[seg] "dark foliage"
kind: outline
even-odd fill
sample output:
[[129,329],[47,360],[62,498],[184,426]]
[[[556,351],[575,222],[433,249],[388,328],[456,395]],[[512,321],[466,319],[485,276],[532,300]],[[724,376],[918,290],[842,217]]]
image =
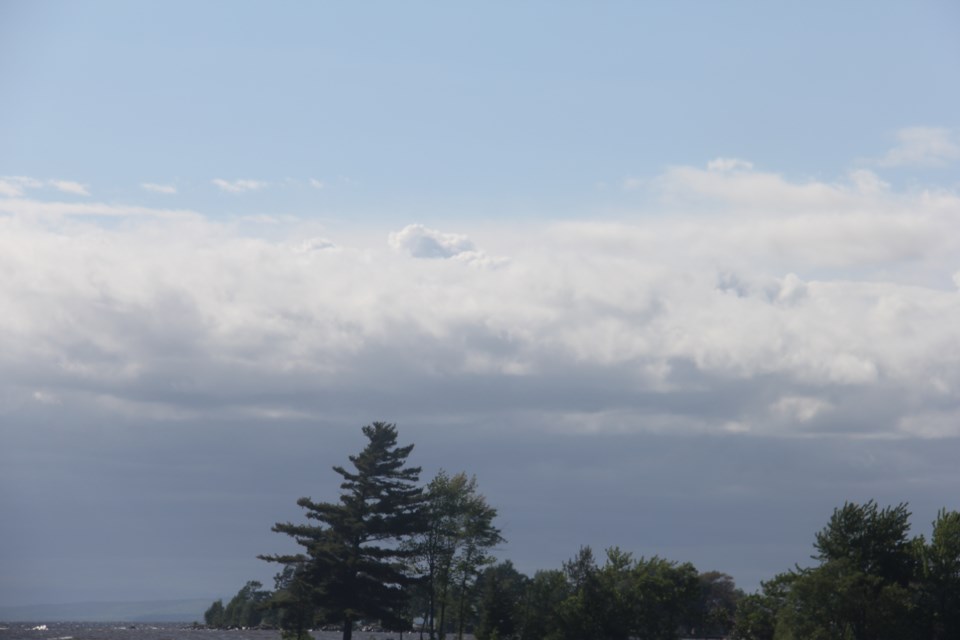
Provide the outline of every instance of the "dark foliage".
[[405,466],[413,445],[398,447],[396,427],[391,424],[377,422],[362,428],[368,442],[360,454],[349,457],[353,470],[336,465],[333,470],[342,477],[340,501],[336,503],[317,502],[303,497],[297,503],[307,511],[307,518],[320,524],[277,523],[273,530],[292,536],[305,550],[303,554],[261,556],[264,560],[302,567],[297,577],[304,589],[300,596],[291,596],[290,603],[299,605],[303,597],[308,599],[319,623],[340,624],[345,640],[349,640],[355,623],[362,620],[373,621],[387,629],[402,630],[412,626],[407,617],[407,588],[416,580],[407,567],[412,552],[402,543],[425,528],[423,491],[417,484],[420,468]]

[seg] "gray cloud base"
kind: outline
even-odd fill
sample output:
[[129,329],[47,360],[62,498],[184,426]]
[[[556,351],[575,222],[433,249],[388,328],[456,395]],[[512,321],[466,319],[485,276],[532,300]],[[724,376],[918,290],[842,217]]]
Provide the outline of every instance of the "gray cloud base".
[[664,209],[626,219],[445,232],[413,224],[398,232],[360,230],[344,239],[297,220],[276,225],[269,239],[195,213],[87,203],[80,205],[9,198],[0,201],[0,376],[0,505],[3,511],[0,599],[10,604],[75,600],[226,595],[248,578],[270,575],[253,557],[284,545],[268,528],[277,520],[297,518],[296,497],[334,498],[336,486],[328,468],[359,448],[358,426],[376,419],[396,421],[429,473],[441,467],[474,473],[501,515],[509,543],[502,552],[525,570],[557,566],[582,544],[621,546],[730,572],[747,587],[807,557],[813,534],[844,499],[910,500],[922,531],[938,507],[952,505],[960,420],[960,297],[957,293],[960,205],[950,193],[896,192],[864,172],[838,183],[796,183],[727,159],[708,168],[674,167],[658,179]]

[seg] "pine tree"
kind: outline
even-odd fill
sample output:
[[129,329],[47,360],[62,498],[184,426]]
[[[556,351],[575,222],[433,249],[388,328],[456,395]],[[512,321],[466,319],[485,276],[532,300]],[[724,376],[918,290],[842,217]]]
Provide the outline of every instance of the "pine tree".
[[342,625],[344,640],[350,640],[354,623],[361,620],[375,621],[389,629],[402,630],[411,624],[404,617],[407,589],[415,580],[408,572],[410,549],[401,543],[424,529],[423,490],[417,486],[420,468],[404,466],[413,446],[398,447],[396,425],[377,422],[362,428],[369,442],[360,453],[349,458],[354,470],[335,465],[334,471],[343,478],[339,503],[315,502],[309,498],[301,498],[297,504],[307,510],[306,517],[321,525],[277,523],[272,530],[294,537],[306,550],[306,554],[259,556],[264,560],[288,564],[305,562],[305,579],[311,587],[310,595],[317,610],[319,622]]

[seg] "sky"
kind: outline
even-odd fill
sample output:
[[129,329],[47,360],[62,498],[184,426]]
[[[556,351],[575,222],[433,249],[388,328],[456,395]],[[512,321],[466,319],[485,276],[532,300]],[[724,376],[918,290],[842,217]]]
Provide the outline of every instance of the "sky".
[[4,604],[229,597],[251,578],[270,584],[276,569],[255,556],[292,549],[272,523],[302,519],[296,499],[336,500],[339,477],[330,469],[363,447],[362,424],[395,422],[426,482],[440,469],[475,474],[507,541],[495,554],[527,573],[559,567],[583,545],[661,557],[731,574],[744,590],[811,558],[814,535],[844,501],[909,502],[914,533],[927,535],[938,508],[960,509],[960,70],[960,6],[952,2],[612,2],[439,3],[69,2],[0,2],[0,600]]

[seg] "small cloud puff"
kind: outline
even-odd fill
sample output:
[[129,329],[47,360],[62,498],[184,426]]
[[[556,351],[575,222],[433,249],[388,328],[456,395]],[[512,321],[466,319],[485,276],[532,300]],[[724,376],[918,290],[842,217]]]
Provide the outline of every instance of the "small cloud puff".
[[248,179],[241,179],[230,181],[218,178],[211,182],[223,191],[234,193],[239,193],[258,190],[262,189],[268,186],[268,182]]
[[51,186],[59,191],[76,195],[87,196],[91,195],[85,185],[74,181],[58,180],[50,180],[49,183]]
[[4,176],[0,178],[0,195],[11,197],[21,197],[26,189],[37,188],[41,187],[43,183],[35,179],[23,176]]
[[71,193],[76,195],[89,196],[90,194],[86,186],[80,183],[72,181],[51,179],[43,181],[28,177],[22,176],[5,176],[0,178],[0,195],[11,197],[22,197],[27,189],[39,189],[46,185],[64,193]]
[[708,171],[717,172],[723,172],[739,170],[753,170],[753,165],[751,162],[734,158],[726,158],[720,157],[713,160],[709,161],[707,167]]
[[50,405],[57,405],[61,404],[61,400],[56,395],[46,391],[37,390],[33,392],[32,396],[35,401],[41,404]]
[[474,251],[474,245],[465,235],[446,233],[431,229],[419,224],[413,224],[407,226],[399,232],[390,233],[388,237],[388,243],[394,249],[405,252],[416,258],[451,258],[465,253]]
[[325,188],[327,184],[321,180],[311,178],[309,181],[310,185],[315,188],[321,190]]
[[784,396],[771,406],[771,410],[782,417],[789,420],[802,423],[809,422],[820,414],[833,408],[832,404],[819,398],[803,396]]
[[141,188],[148,191],[163,194],[177,194],[176,186],[153,183],[141,183]]
[[899,144],[874,161],[877,165],[889,167],[906,166],[941,166],[960,159],[960,137],[956,132],[946,128],[928,127],[910,127],[900,130],[897,134]]

